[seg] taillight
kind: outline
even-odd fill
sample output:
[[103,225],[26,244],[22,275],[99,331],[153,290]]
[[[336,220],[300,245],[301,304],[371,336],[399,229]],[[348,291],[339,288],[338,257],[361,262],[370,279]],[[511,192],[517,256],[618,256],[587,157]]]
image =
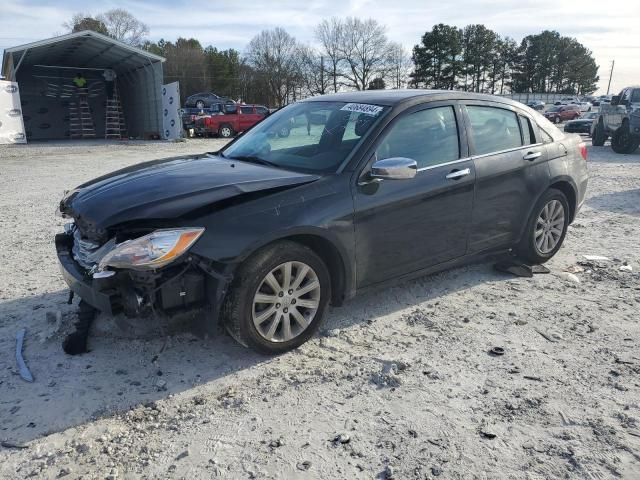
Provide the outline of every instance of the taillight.
[[586,162],[587,159],[587,148],[585,143],[584,142],[580,142],[578,145],[579,150],[582,157]]

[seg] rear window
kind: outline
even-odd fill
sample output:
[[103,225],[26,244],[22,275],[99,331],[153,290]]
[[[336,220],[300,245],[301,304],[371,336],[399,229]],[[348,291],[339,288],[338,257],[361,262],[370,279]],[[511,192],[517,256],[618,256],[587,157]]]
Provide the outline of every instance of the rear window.
[[560,140],[564,135],[557,127],[541,114],[537,111],[533,110],[529,112],[533,117],[538,126],[543,134],[542,136],[546,143],[550,143],[546,137],[545,139],[545,135],[553,140]]
[[496,107],[476,106],[466,106],[471,125],[471,133],[475,147],[475,154],[480,155],[515,148],[522,146],[521,131],[516,113],[512,111]]

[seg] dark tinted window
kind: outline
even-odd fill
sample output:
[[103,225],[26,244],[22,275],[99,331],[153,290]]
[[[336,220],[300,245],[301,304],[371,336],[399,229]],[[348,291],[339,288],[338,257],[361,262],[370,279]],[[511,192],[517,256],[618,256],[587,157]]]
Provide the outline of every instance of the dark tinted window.
[[523,145],[530,145],[536,143],[531,123],[527,117],[519,116],[520,126],[521,126]]
[[471,125],[471,134],[475,147],[475,154],[479,155],[520,147],[522,144],[520,129],[517,116],[514,112],[504,109],[494,107],[476,106],[467,106],[468,113]]
[[640,88],[633,90],[631,96],[631,102],[634,103],[640,103]]
[[265,107],[256,107],[256,110],[258,114],[265,115],[268,113],[268,109]]
[[241,107],[240,110],[242,114],[253,114],[254,112],[253,107]]
[[437,107],[404,115],[396,121],[377,149],[377,160],[395,157],[405,157],[415,160],[420,168],[428,167],[455,160],[459,158],[459,144],[457,126],[453,107]]

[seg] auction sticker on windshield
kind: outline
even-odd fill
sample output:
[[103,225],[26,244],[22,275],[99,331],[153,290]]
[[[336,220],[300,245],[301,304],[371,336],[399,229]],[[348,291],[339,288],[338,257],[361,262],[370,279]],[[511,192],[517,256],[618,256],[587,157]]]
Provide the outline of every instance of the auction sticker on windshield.
[[376,105],[356,103],[348,103],[341,108],[341,110],[370,115],[377,116],[384,108]]

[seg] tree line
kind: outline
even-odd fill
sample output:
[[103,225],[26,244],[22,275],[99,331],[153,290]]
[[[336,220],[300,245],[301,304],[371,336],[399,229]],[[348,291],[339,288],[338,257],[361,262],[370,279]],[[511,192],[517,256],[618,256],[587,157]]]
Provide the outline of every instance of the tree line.
[[72,31],[87,29],[95,30],[164,57],[164,76],[166,82],[179,81],[183,97],[202,91],[212,91],[220,95],[252,103],[280,106],[308,96],[348,90],[415,88],[455,89],[496,94],[519,92],[586,94],[596,89],[598,67],[590,51],[576,40],[553,31],[546,31],[525,37],[519,44],[512,38],[502,36],[482,25],[469,25],[463,28],[438,23],[424,34],[411,53],[387,37],[386,27],[375,20],[352,17],[324,19],[314,28],[314,45],[303,44],[281,27],[261,31],[249,41],[244,53],[234,49],[220,50],[212,46],[203,46],[196,38],[179,38],[174,42],[162,40],[154,42],[144,39],[148,34],[148,27],[124,10],[116,9],[94,17],[77,13],[65,27]]
[[513,38],[503,37],[482,25],[470,25],[463,28],[442,24],[438,24],[424,34],[420,43],[414,47],[412,58],[416,69],[411,73],[412,85],[418,87],[446,89],[461,89],[467,91],[500,94],[513,92],[524,93],[542,93],[589,94],[597,89],[598,69],[591,52],[574,38],[561,36],[558,32],[546,30],[538,34],[525,37],[519,45]]

